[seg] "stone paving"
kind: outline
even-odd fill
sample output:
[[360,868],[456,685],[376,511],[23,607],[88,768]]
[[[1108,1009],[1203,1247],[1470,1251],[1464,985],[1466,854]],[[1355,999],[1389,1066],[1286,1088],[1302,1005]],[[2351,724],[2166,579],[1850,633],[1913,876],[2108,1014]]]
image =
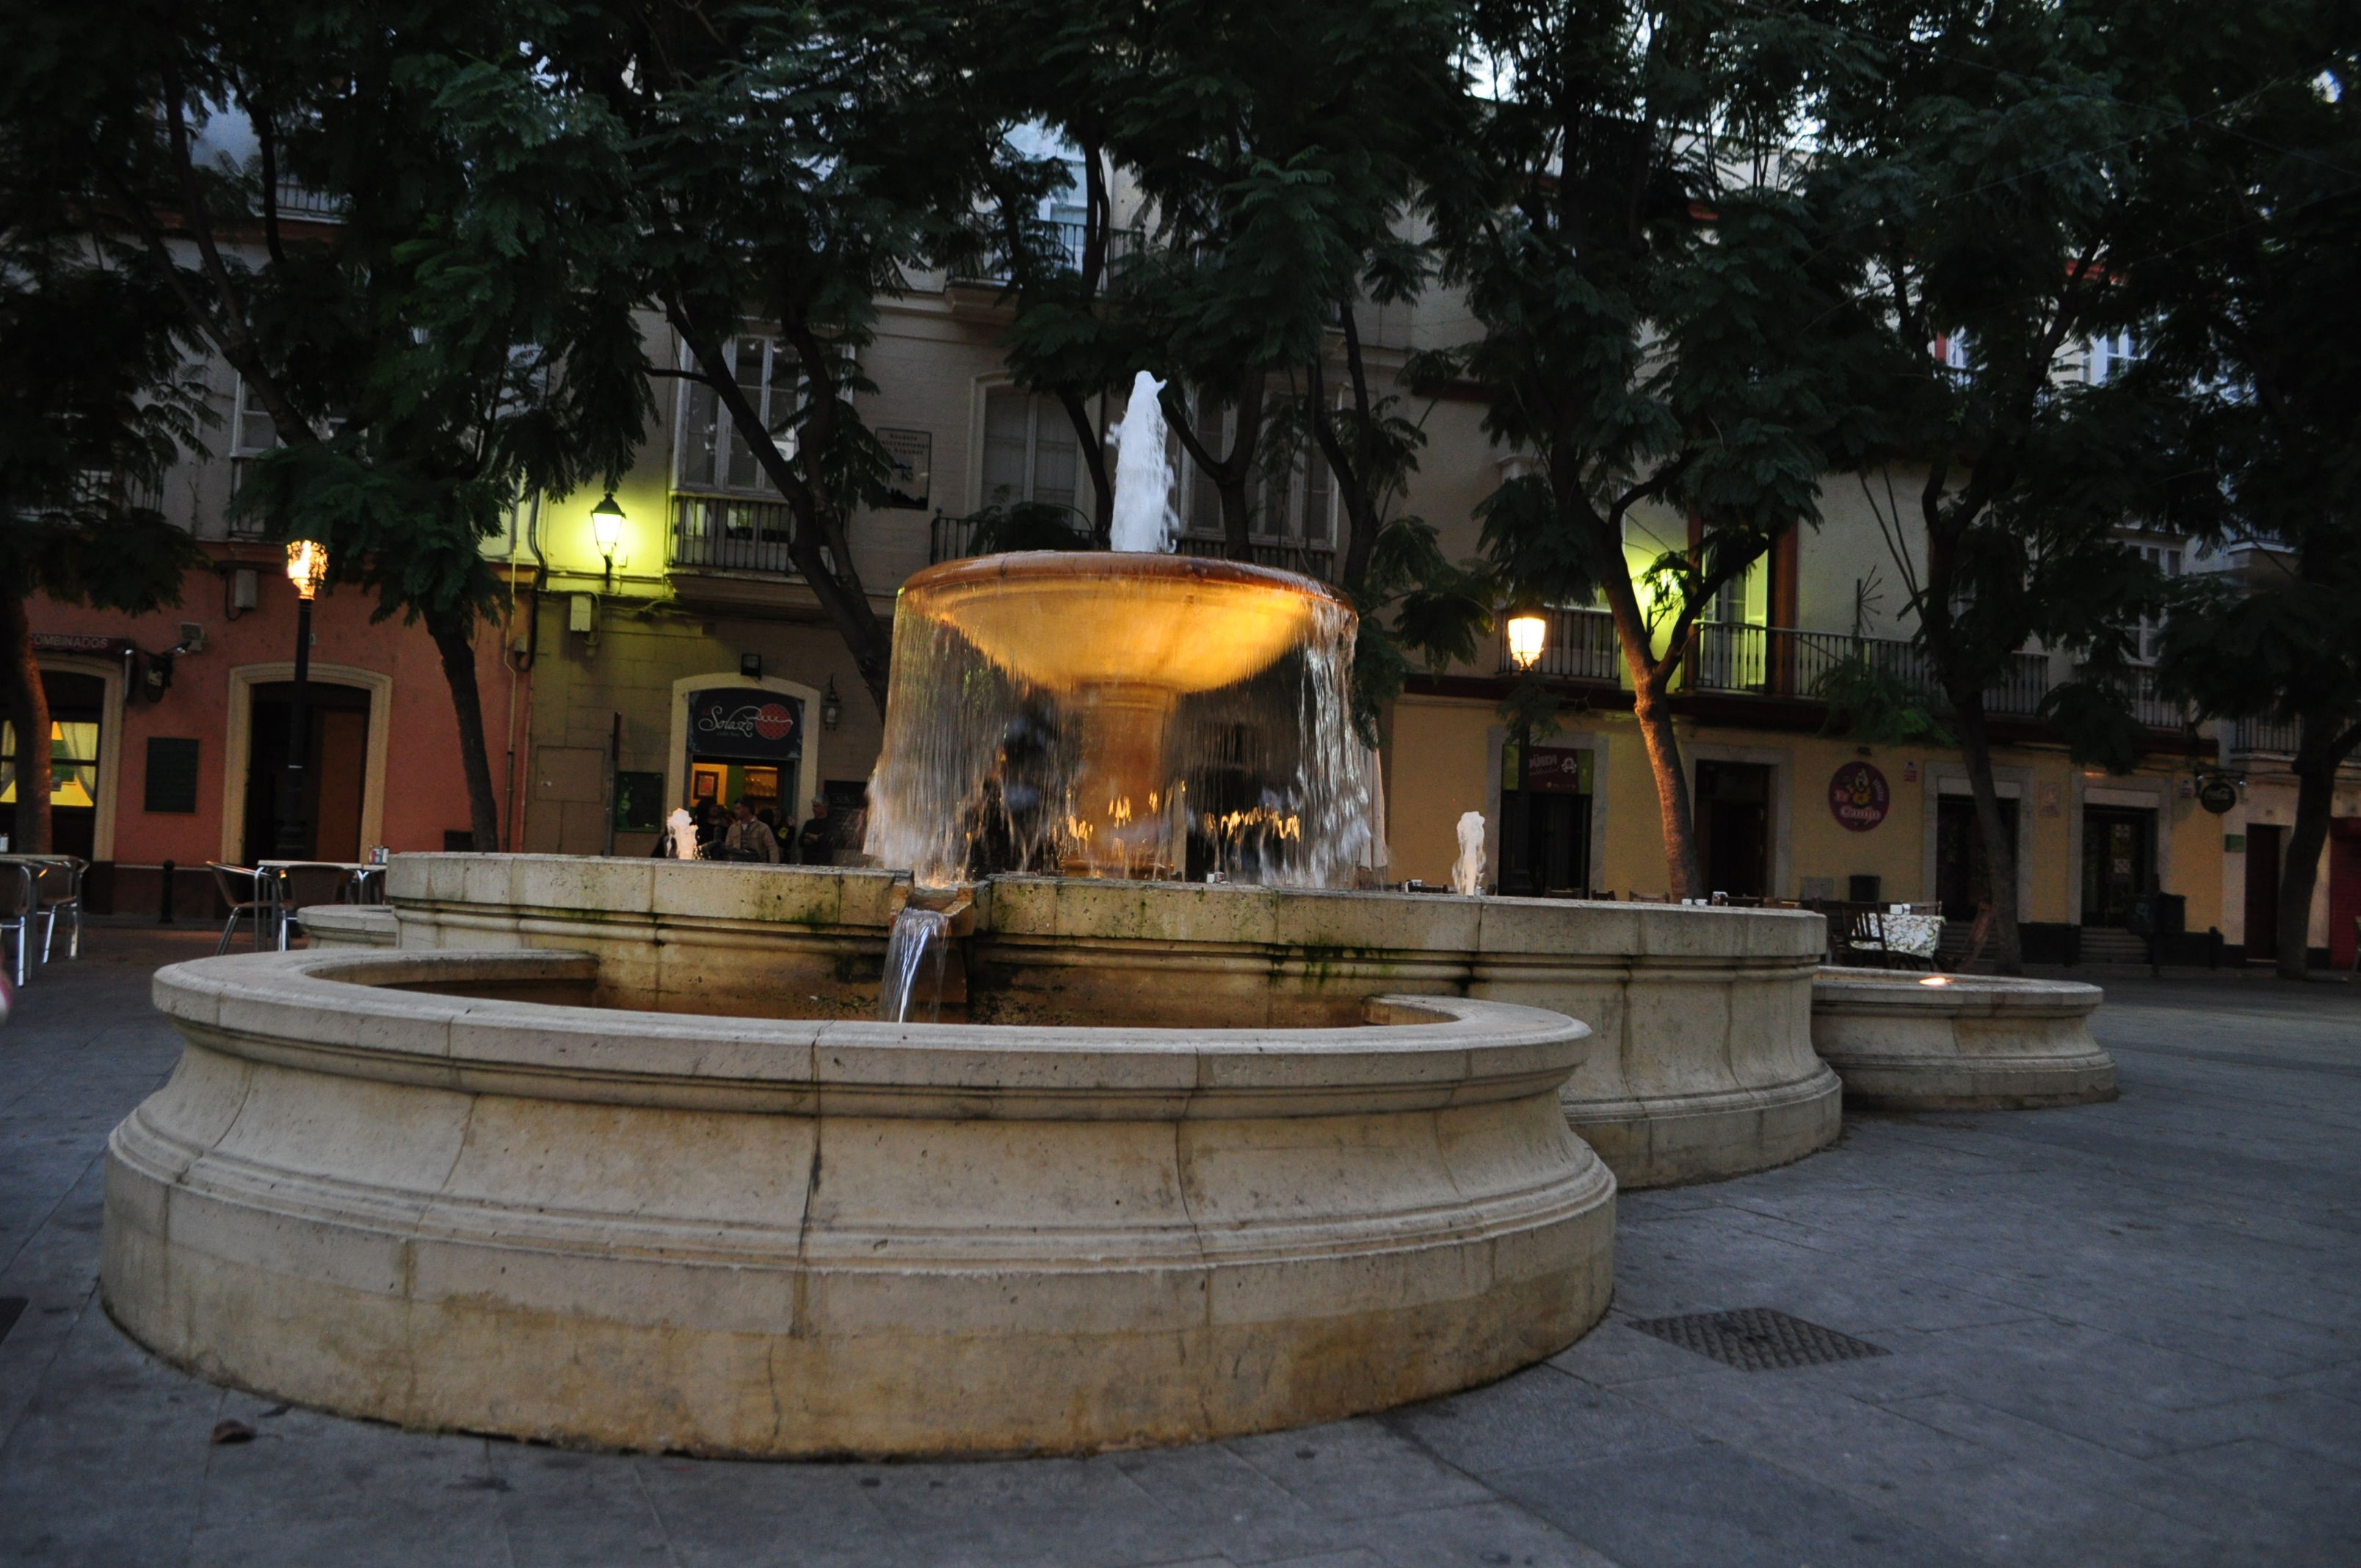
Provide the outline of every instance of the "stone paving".
[[[1839,1147],[1755,1178],[1622,1199],[1614,1315],[1568,1353],[1494,1386],[1378,1418],[1176,1451],[1001,1464],[775,1465],[575,1453],[338,1420],[214,1388],[152,1361],[114,1329],[95,1302],[102,1145],[108,1129],[168,1072],[177,1044],[148,1012],[145,976],[157,961],[211,950],[209,937],[109,927],[28,986],[0,1039],[0,1296],[28,1303],[0,1343],[0,1563],[322,1565],[1077,1564],[1293,1568],[1994,1564],[2353,1564],[2361,1552],[2361,987],[2114,977],[2096,1030],[2121,1062],[2122,1101],[2059,1112],[1853,1117]],[[1767,1306],[1876,1344],[1888,1355],[1745,1373],[1631,1328],[1633,1319]],[[225,1416],[250,1422],[256,1441],[216,1447],[207,1436]]]

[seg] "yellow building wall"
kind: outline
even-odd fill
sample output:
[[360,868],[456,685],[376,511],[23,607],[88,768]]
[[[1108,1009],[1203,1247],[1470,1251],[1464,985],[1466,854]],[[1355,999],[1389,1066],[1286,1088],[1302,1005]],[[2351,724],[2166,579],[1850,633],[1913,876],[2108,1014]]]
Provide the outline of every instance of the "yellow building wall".
[[1395,707],[1387,759],[1387,831],[1391,858],[1389,878],[1446,884],[1456,852],[1455,826],[1463,812],[1488,810],[1489,731],[1499,720],[1489,705],[1454,699],[1403,696]]

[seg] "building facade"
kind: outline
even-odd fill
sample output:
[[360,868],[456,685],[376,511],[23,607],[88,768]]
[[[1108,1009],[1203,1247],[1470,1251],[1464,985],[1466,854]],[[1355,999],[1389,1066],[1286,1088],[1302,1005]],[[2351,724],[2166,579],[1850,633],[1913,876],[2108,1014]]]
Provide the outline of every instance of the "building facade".
[[[609,549],[591,515],[597,495],[527,499],[491,550],[516,589],[513,610],[479,638],[478,671],[508,846],[542,853],[646,855],[674,806],[743,798],[798,823],[822,800],[837,823],[857,809],[881,743],[878,708],[786,554],[792,517],[708,391],[660,378],[655,427],[615,498],[624,515]],[[1917,668],[1889,535],[1910,533],[1863,486],[1831,480],[1820,525],[1785,543],[1716,603],[1675,704],[1708,882],[1731,895],[1933,902],[1963,917],[1986,897],[1960,755],[1944,747],[1862,745],[1828,729],[1815,682],[1847,657]],[[181,609],[137,620],[48,605],[34,614],[58,718],[60,842],[93,857],[118,908],[155,908],[161,864],[255,859],[274,822],[267,780],[284,762],[284,705],[296,602],[271,546],[232,537],[224,517],[237,466],[255,450],[233,378],[219,371],[228,450],[175,473],[167,510],[206,543],[211,566],[191,576]],[[2033,959],[2135,957],[2147,895],[2175,895],[2198,962],[2266,950],[2294,795],[2286,737],[2261,724],[2189,727],[2179,709],[2143,695],[2147,750],[2125,777],[2079,768],[2036,713],[2045,692],[2071,674],[2066,656],[2030,649],[1989,696],[2004,814],[2017,837],[2015,905]],[[1540,668],[1561,705],[1554,728],[1520,737],[1499,713],[1514,673],[1503,647],[1475,664],[1416,676],[1386,718],[1381,751],[1391,877],[1447,883],[1462,812],[1485,814],[1493,885],[1519,891],[1662,894],[1666,884],[1657,800],[1604,611],[1554,608]],[[999,349],[1008,311],[995,282],[932,276],[884,304],[858,408],[898,465],[894,497],[854,521],[855,565],[881,619],[910,573],[968,551],[968,516],[1020,499],[1088,509],[1090,480],[1063,413],[1011,385]],[[323,598],[316,624],[315,854],[443,848],[469,820],[447,690],[423,630],[370,619],[349,587]],[[1488,443],[1472,394],[1414,409],[1427,438],[1406,510],[1439,526],[1449,555],[1475,553],[1475,510],[1519,461]],[[1258,557],[1317,575],[1336,570],[1336,500],[1315,463],[1259,486]],[[2349,965],[2361,903],[2361,774],[2344,786],[2307,939]],[[1412,349],[1459,342],[1474,330],[1452,300],[1364,310],[1357,323],[1381,379]],[[736,379],[765,409],[793,386],[760,322],[750,322],[731,349]],[[1176,509],[1194,549],[1212,550],[1219,516],[1183,463]],[[1679,518],[1634,513],[1626,549],[1643,560],[1682,542]],[[653,313],[642,324],[652,359],[682,364],[680,345]],[[2182,569],[2184,541],[2142,539],[2167,571]]]

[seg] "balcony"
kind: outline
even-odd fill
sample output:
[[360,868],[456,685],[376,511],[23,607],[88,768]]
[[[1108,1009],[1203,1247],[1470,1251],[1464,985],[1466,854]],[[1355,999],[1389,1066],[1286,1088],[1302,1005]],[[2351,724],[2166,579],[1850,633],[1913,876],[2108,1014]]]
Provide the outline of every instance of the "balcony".
[[[1050,233],[1053,249],[1062,257],[1063,269],[1079,274],[1083,265],[1087,225],[1071,222],[1053,222],[1039,225]],[[1005,287],[1011,281],[1012,272],[1005,249],[987,255],[979,268],[957,269],[950,275],[953,283],[970,286]],[[1126,229],[1109,233],[1106,263],[1109,267],[1133,250],[1137,235]]]
[[[1886,674],[1933,687],[1932,667],[1925,652],[1905,640],[1872,638],[1737,623],[1701,622],[1687,672],[1688,690],[1816,699],[1827,674],[1848,661],[1860,660]],[[1557,609],[1545,611],[1550,626],[1537,673],[1553,678],[1620,684],[1625,672],[1610,614],[1603,609]],[[1996,715],[2032,716],[2049,688],[2049,662],[2046,653],[2016,653],[2005,677],[1984,693],[1986,710]],[[1503,640],[1497,667],[1500,674],[1517,673]],[[2178,727],[2178,717],[2162,727]]]
[[2250,718],[2235,720],[2229,727],[2229,750],[2232,756],[2292,760],[2301,739],[2298,720]]
[[[1548,623],[1543,653],[1533,673],[1552,678],[1619,684],[1622,676],[1621,657],[1610,614],[1603,609],[1552,609],[1543,612]],[[1503,674],[1520,674],[1501,633],[1498,669]]]
[[784,578],[798,576],[788,553],[793,532],[792,514],[785,501],[712,494],[675,493],[669,566],[675,571],[752,574]]

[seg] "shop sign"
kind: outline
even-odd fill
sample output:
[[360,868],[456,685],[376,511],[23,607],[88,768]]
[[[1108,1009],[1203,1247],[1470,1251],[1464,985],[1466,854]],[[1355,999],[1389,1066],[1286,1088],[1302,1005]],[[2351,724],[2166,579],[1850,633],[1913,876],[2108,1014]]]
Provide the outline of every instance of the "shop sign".
[[30,644],[36,651],[115,654],[126,651],[131,644],[128,639],[94,634],[35,631],[30,634]]
[[1853,762],[1839,768],[1831,779],[1828,800],[1833,816],[1844,828],[1856,832],[1865,832],[1880,825],[1890,810],[1890,793],[1887,781],[1880,770],[1867,762]]
[[1535,792],[1589,795],[1592,753],[1587,748],[1564,748],[1534,747],[1529,751],[1525,773],[1525,787]]
[[2235,783],[2231,779],[2216,775],[2204,779],[2198,786],[2197,798],[2200,805],[2209,812],[2217,816],[2226,814],[2238,803],[2238,792]]
[[800,762],[803,729],[802,700],[761,688],[708,688],[689,694],[687,743],[691,755],[778,762]]

